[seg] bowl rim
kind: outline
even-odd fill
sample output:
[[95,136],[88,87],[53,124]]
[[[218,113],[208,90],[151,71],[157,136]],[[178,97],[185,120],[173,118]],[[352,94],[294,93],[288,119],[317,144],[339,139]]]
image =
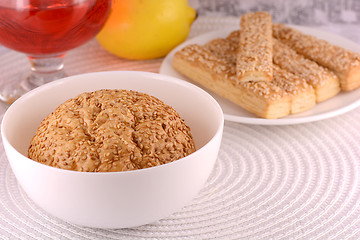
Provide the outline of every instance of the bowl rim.
[[[1,135],[4,147],[6,145],[19,155],[25,160],[42,168],[48,169],[51,171],[59,171],[67,174],[96,175],[119,175],[138,174],[142,172],[151,171],[155,169],[167,168],[187,160],[192,157],[206,150],[204,149],[219,137],[221,138],[222,136],[224,125],[224,116],[222,108],[219,104],[211,95],[201,88],[191,83],[182,80],[178,78],[158,73],[139,71],[119,70],[117,71],[103,71],[79,74],[73,75],[50,82],[40,86],[26,93],[11,104],[3,116],[1,123]],[[51,88],[59,84],[70,81],[74,78],[96,74],[94,75],[111,74],[129,74],[142,75],[146,77],[156,78],[163,81],[167,81],[171,80],[173,83],[190,87],[200,92],[210,100],[220,114],[220,123],[211,138],[203,146],[192,153],[186,156],[171,162],[164,164],[152,167],[127,171],[105,172],[86,172],[64,169],[54,167],[40,163],[29,158],[18,151],[8,140],[4,130],[7,119],[8,113],[19,104],[34,95],[39,91],[44,91],[48,88]]]

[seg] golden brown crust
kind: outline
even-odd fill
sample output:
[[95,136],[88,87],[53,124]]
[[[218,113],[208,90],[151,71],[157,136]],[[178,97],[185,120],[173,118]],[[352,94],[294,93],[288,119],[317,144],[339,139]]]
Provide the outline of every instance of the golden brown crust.
[[314,87],[316,95],[317,102],[321,102],[326,100],[336,95],[341,91],[338,77],[332,72],[325,68],[320,66],[315,62],[308,59],[303,56],[298,54],[292,49],[288,46],[284,44],[276,39],[273,39],[274,46],[273,59],[274,63],[290,72],[303,78],[310,84]]
[[305,79],[286,70],[279,67],[278,65],[274,64],[273,77],[273,81],[272,83],[278,86],[283,89],[288,93],[291,98],[291,106],[290,113],[293,114],[302,112],[307,110],[313,107],[316,103],[315,91],[312,86],[307,83]]
[[[308,84],[312,85],[315,91],[317,102],[322,102],[336,95],[341,91],[340,86],[339,79],[333,72],[302,56],[285,44],[276,39],[273,39],[273,62],[280,67],[292,73],[301,77],[306,80]],[[204,45],[214,52],[219,52],[223,51],[224,53],[222,57],[229,59],[229,61],[235,61],[236,57],[235,55],[238,43],[239,35],[239,30],[231,32],[225,39],[215,39]]]
[[[278,65],[274,64],[273,67],[273,80],[271,83],[285,91],[292,99],[291,104],[291,108],[290,113],[294,113],[301,112],[305,110],[309,109],[314,106],[315,102],[315,94],[313,89],[310,85],[306,83],[306,79],[300,76],[298,76],[286,70],[281,69]],[[236,61],[236,56],[239,31],[235,31],[231,33],[225,39],[221,38],[215,39],[205,44],[204,48],[205,47],[215,55],[221,59],[225,59],[229,62],[227,64],[230,66],[234,65]]]
[[236,75],[235,62],[232,63],[225,59],[213,54],[209,49],[195,44],[187,46],[181,50],[175,53],[173,60],[173,67],[178,71],[196,82],[249,111],[263,118],[278,118],[288,115],[290,110],[290,99],[287,93],[280,88],[268,82],[239,82]]
[[178,71],[193,80],[208,88],[223,97],[228,99],[236,104],[257,115],[264,118],[279,118],[287,115],[291,113],[296,113],[311,108],[315,103],[315,97],[313,88],[309,85],[304,80],[276,67],[274,69],[274,78],[272,82],[266,82],[262,81],[254,82],[239,82],[236,76],[236,46],[234,49],[234,43],[226,39],[215,39],[204,46],[194,45],[190,45],[184,48],[175,54],[173,61],[173,67]]
[[62,104],[41,123],[31,142],[28,152],[29,158],[51,166],[71,170],[96,172],[101,171],[123,171],[151,167],[170,162],[190,154],[196,150],[189,128],[175,111],[157,98],[139,92],[123,90],[100,90],[89,93],[84,93]]
[[253,12],[242,15],[240,25],[240,30],[238,52],[236,66],[237,75],[240,82],[253,81],[272,81],[273,70],[272,65],[272,18],[270,14],[266,12]]
[[[247,34],[246,26],[241,26],[241,30],[232,32],[225,38],[219,38],[211,40],[203,46],[191,45],[184,48],[176,53],[173,60],[173,66],[176,70],[195,81],[253,113],[264,118],[278,118],[290,114],[304,111],[314,106],[316,102],[322,102],[336,95],[342,90],[348,91],[360,87],[360,55],[344,49],[280,24],[273,24],[272,29],[273,33],[271,50],[272,56],[271,60],[272,82],[260,80],[255,73],[247,79],[243,77],[241,71],[254,73],[255,66],[251,67],[253,59],[260,67],[262,63],[254,50],[251,54],[241,53],[241,48],[246,50],[247,46],[241,43],[246,38],[251,39]],[[254,18],[255,13],[243,15],[241,22],[250,22],[248,18]],[[239,56],[250,57],[244,61],[239,75]],[[255,43],[250,42],[248,50]],[[246,36],[242,39],[242,29]],[[251,27],[258,27],[255,23]],[[258,28],[258,32],[265,33]]]
[[313,36],[305,34],[297,30],[282,24],[273,24],[273,36],[293,49],[298,53],[333,71],[339,77],[341,89],[345,91],[350,91],[360,86],[360,55],[330,43],[324,40],[319,39]]

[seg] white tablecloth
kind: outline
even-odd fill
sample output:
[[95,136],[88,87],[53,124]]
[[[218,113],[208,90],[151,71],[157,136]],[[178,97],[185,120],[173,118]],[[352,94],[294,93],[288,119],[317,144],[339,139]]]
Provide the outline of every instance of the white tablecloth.
[[[327,120],[304,124],[284,126],[260,126],[226,122],[222,143],[216,165],[206,184],[197,197],[180,211],[158,222],[137,228],[108,230],[86,228],[73,225],[52,217],[32,203],[18,185],[8,163],[1,143],[0,152],[0,239],[230,239],[360,239],[360,108],[347,113]],[[110,55],[99,46],[95,40],[84,46],[70,52],[66,59],[66,67],[69,74],[97,71],[126,69],[158,72],[162,59],[147,61],[126,61]],[[239,19],[231,17],[201,17],[194,23],[190,37],[215,29],[237,26]],[[20,54],[4,50],[0,56],[0,81],[4,82],[15,74],[22,64],[27,64],[27,60]],[[333,26],[321,28],[355,40],[359,39],[352,25],[347,28]]]

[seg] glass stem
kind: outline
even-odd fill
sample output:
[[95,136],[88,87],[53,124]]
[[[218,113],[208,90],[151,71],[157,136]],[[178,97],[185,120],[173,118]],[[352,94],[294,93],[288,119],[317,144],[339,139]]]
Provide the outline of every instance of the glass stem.
[[33,56],[28,56],[31,66],[31,72],[24,82],[22,83],[22,87],[28,91],[44,84],[48,83],[52,81],[66,76],[64,69],[64,60],[65,54],[61,54],[53,56],[39,56],[41,57]]

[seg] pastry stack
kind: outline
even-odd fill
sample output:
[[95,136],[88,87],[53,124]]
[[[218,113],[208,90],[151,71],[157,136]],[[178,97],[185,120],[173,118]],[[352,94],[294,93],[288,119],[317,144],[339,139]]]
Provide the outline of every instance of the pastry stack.
[[175,69],[182,74],[214,92],[262,118],[275,119],[305,111],[313,107],[317,103],[322,102],[336,95],[341,91],[350,91],[360,87],[360,55],[325,41],[301,32],[283,24],[273,24],[271,15],[266,12],[252,12],[243,15],[240,20],[240,30],[234,31],[223,38],[214,39],[203,45],[193,44],[187,46],[175,53],[172,64]]

